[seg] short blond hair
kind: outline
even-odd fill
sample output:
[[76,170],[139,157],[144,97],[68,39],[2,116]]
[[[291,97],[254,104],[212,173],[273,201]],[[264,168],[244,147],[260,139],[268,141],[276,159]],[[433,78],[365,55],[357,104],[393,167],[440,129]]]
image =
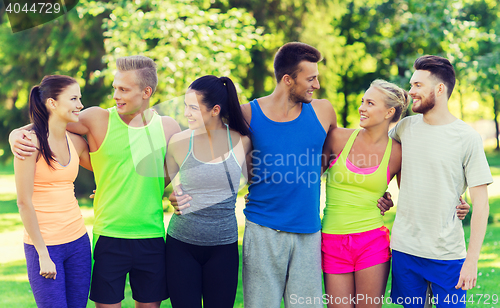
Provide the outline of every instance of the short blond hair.
[[116,63],[117,65],[117,69],[121,71],[127,71],[136,70],[137,82],[139,86],[143,89],[147,87],[151,87],[153,93],[155,92],[158,83],[157,70],[157,66],[155,62],[151,59],[144,56],[137,55],[135,56],[121,57],[117,59]]
[[376,79],[371,83],[370,87],[376,88],[386,95],[385,104],[387,108],[395,108],[394,116],[391,120],[391,122],[396,122],[400,119],[403,114],[407,109],[409,104],[409,95],[407,91],[401,88],[394,84],[381,79]]

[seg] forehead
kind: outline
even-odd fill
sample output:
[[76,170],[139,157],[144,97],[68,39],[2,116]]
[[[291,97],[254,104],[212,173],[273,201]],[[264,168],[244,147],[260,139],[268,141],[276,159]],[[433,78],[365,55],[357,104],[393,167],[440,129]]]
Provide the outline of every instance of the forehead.
[[316,76],[319,74],[318,69],[318,64],[316,63],[311,62],[307,61],[303,61],[299,63],[299,71],[298,75],[305,76]]
[[117,87],[131,87],[138,86],[137,79],[137,75],[135,70],[126,71],[122,71],[118,70],[115,74],[113,85]]
[[364,94],[363,99],[366,100],[372,100],[376,102],[381,102],[385,100],[385,94],[381,91],[378,89],[374,87],[370,87]]
[[79,96],[81,95],[79,83],[73,83],[65,88],[60,94],[60,95],[65,96],[71,96],[75,95]]
[[185,104],[190,105],[194,105],[198,106],[200,101],[202,101],[202,96],[195,91],[191,89],[190,89],[186,92],[185,97]]
[[430,71],[424,70],[416,70],[413,74],[410,80],[410,84],[419,83],[428,83],[431,81],[433,81],[433,78]]

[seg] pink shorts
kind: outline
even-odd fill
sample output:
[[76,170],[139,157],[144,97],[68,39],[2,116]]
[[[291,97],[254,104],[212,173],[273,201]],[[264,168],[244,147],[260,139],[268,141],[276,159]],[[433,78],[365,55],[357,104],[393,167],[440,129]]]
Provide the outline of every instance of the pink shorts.
[[332,234],[322,233],[322,268],[324,273],[331,274],[340,274],[358,271],[375,265],[384,263],[390,260],[391,256],[390,247],[390,240],[389,231],[384,225],[382,227],[365,232],[348,234]]

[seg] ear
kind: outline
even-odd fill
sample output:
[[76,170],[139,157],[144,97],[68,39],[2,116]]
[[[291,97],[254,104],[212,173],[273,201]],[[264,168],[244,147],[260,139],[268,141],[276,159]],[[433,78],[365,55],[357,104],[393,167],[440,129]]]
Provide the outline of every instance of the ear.
[[395,109],[396,108],[392,107],[387,111],[385,118],[386,119],[390,119],[394,116],[395,112]]
[[152,88],[148,86],[148,87],[145,88],[143,92],[143,99],[147,99],[151,97],[153,93],[153,92]]
[[438,97],[442,95],[446,95],[447,93],[446,86],[442,82],[438,84],[437,83],[435,93]]
[[57,107],[57,101],[52,98],[48,98],[46,102],[46,105],[49,110],[55,110]]
[[221,110],[221,107],[218,105],[216,105],[212,108],[211,115],[214,117],[219,115]]
[[292,85],[294,81],[292,77],[290,75],[286,74],[285,74],[282,79],[282,80],[286,86],[290,86]]

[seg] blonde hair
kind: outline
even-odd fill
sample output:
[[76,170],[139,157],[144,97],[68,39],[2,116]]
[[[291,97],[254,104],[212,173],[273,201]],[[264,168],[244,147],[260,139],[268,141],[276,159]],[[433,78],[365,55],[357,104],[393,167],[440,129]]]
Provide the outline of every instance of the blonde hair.
[[152,88],[152,93],[154,93],[156,89],[158,82],[157,71],[157,67],[154,61],[150,58],[143,56],[138,55],[132,56],[118,58],[116,62],[118,71],[125,71],[136,70],[137,82],[142,90],[148,86]]
[[391,120],[391,122],[396,122],[400,119],[403,114],[407,109],[409,104],[409,95],[407,91],[401,88],[394,84],[381,79],[376,79],[371,83],[370,87],[376,88],[386,95],[385,104],[387,108],[395,108],[394,116]]

